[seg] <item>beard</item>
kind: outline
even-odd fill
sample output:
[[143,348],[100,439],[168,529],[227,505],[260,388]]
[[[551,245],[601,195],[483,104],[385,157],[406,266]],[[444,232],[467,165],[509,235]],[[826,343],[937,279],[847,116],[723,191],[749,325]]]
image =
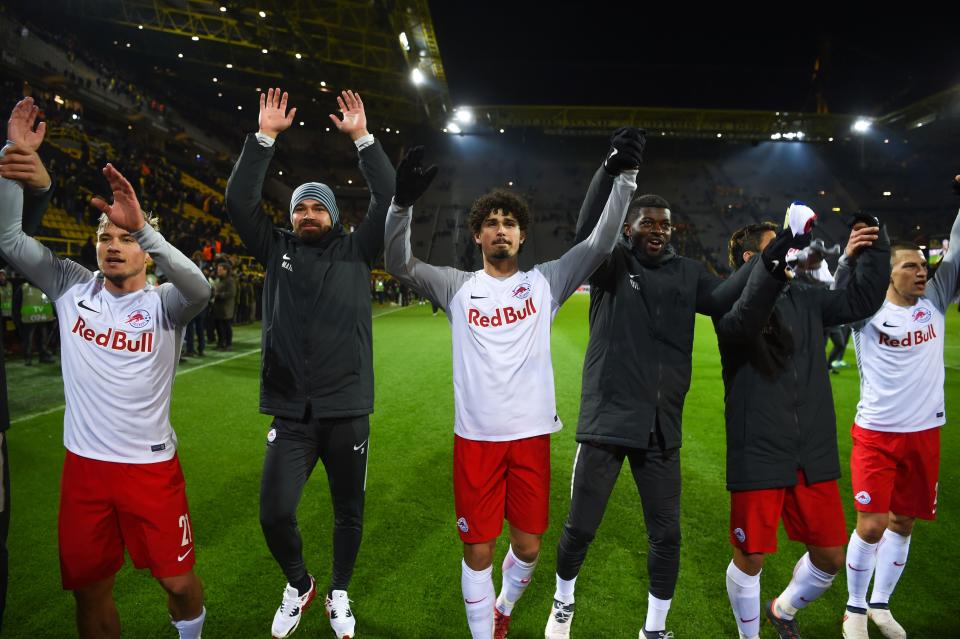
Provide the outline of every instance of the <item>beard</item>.
[[331,230],[332,226],[323,226],[307,223],[302,223],[295,234],[306,244],[314,244],[320,242]]

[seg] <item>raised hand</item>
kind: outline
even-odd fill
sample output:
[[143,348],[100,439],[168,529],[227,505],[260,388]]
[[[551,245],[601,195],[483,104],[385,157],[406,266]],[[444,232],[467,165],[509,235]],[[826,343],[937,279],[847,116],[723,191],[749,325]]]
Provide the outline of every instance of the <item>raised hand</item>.
[[20,181],[34,190],[44,190],[50,186],[51,179],[36,151],[25,146],[21,142],[8,148],[3,158],[0,158],[0,176],[10,179]]
[[34,124],[39,113],[39,108],[35,104],[32,97],[26,97],[18,102],[13,109],[7,127],[7,139],[32,151],[36,151],[41,144],[44,137],[46,127],[45,122],[40,122],[34,132]]
[[800,249],[805,248],[810,242],[810,232],[795,236],[792,229],[788,226],[780,231],[767,245],[761,253],[762,261],[770,273],[777,279],[781,281],[787,281],[786,270],[787,264],[786,255],[791,248]]
[[96,196],[91,199],[90,204],[106,215],[112,224],[129,232],[135,232],[144,227],[145,221],[143,213],[131,183],[109,162],[102,171],[112,190],[113,198],[113,205],[109,204],[102,198]]
[[347,134],[355,141],[368,134],[366,117],[363,103],[359,94],[346,89],[337,99],[342,115],[342,120],[333,114],[328,115],[338,130]]
[[645,130],[632,127],[621,127],[615,131],[611,138],[611,146],[604,163],[605,170],[612,175],[617,175],[623,171],[637,169],[642,162],[646,139],[646,134]]
[[422,162],[424,151],[424,146],[417,146],[408,151],[398,166],[396,172],[396,187],[394,201],[396,205],[405,208],[411,206],[426,191],[438,172],[438,167],[434,165],[427,168],[423,167]]
[[266,94],[260,93],[259,129],[260,133],[274,139],[283,131],[287,129],[292,125],[296,112],[296,107],[290,109],[287,114],[288,92],[281,92],[280,88],[270,88]]
[[845,249],[845,253],[848,259],[854,259],[866,248],[872,245],[879,237],[879,226],[862,226],[858,223],[851,232]]

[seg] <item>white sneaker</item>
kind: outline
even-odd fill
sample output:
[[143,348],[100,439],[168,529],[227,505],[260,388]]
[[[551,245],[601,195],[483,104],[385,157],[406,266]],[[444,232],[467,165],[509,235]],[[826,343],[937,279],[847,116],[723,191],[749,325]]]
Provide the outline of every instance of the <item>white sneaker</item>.
[[868,608],[867,615],[871,621],[875,623],[883,636],[887,639],[906,639],[907,635],[905,630],[893,617],[889,609],[883,608]]
[[570,635],[570,629],[575,609],[575,603],[566,604],[554,598],[551,612],[545,630],[545,639],[567,639]]
[[853,612],[848,609],[844,613],[842,627],[842,637],[845,639],[868,639],[867,619],[867,615],[863,613]]
[[307,609],[317,594],[314,578],[310,576],[310,590],[300,597],[298,590],[288,583],[284,589],[282,601],[274,616],[272,627],[272,638],[277,639],[284,639],[292,635],[299,625],[302,613]]
[[354,637],[355,621],[350,605],[350,601],[346,591],[342,590],[334,590],[327,596],[325,605],[327,616],[329,617],[331,626],[337,638],[338,639],[351,639]]

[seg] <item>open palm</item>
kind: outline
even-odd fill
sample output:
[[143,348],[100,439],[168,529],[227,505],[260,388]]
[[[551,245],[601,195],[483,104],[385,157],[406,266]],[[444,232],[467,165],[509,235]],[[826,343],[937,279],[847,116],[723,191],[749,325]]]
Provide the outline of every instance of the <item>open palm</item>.
[[342,119],[333,114],[328,115],[339,131],[349,134],[353,140],[367,134],[367,124],[363,102],[359,94],[346,89],[337,99],[342,115]]
[[279,133],[287,129],[292,125],[297,109],[292,107],[287,114],[288,92],[281,92],[280,88],[270,88],[266,94],[260,93],[260,101],[259,124],[260,132],[275,139]]
[[39,113],[39,109],[34,102],[32,97],[26,97],[17,103],[11,113],[7,129],[7,139],[32,151],[36,151],[41,145],[45,132],[45,122],[41,122],[34,131],[34,124]]
[[102,170],[111,187],[113,195],[113,204],[108,204],[103,198],[95,197],[91,199],[91,204],[102,212],[106,214],[111,223],[129,232],[134,232],[142,228],[145,223],[144,217],[138,200],[131,184],[112,164],[108,163]]

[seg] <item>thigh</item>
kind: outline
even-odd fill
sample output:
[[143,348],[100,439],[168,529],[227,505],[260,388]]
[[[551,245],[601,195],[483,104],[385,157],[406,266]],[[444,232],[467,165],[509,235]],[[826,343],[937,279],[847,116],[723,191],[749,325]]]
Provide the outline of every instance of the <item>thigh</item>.
[[453,477],[457,523],[462,542],[469,544],[483,543],[498,538],[502,530],[505,513],[506,483],[506,460],[509,442],[489,442],[465,439],[454,435]]
[[319,453],[319,442],[314,427],[309,423],[279,418],[275,418],[268,429],[260,493],[261,518],[266,514],[292,515],[295,511],[305,485],[316,464]]
[[850,463],[852,488],[855,502],[854,506],[857,511],[872,513],[887,513],[891,508],[891,500],[896,480],[901,434],[880,432],[862,428],[854,424],[851,430],[852,444]]
[[631,470],[640,496],[649,535],[658,529],[662,530],[668,527],[679,527],[680,505],[682,480],[679,449],[662,450],[657,448],[646,450],[633,450],[629,455]]
[[173,577],[190,571],[194,567],[196,553],[184,478],[178,456],[166,461],[147,464],[115,464],[113,475],[117,484],[117,509],[122,535],[135,567],[149,569],[155,578]]
[[891,500],[890,510],[899,515],[931,520],[936,519],[936,513],[940,459],[940,433],[941,429],[940,427],[904,434],[904,454],[897,468],[893,494]]
[[61,483],[60,507],[58,516],[59,548],[62,582],[64,589],[73,590],[82,588],[115,574],[124,563],[124,546],[117,513],[113,503],[110,480],[102,474],[105,462],[80,457],[68,451],[65,459]]
[[534,535],[542,535],[547,528],[549,515],[550,479],[550,437],[546,434],[510,442],[506,472],[506,500],[505,509],[506,519],[518,530]]
[[362,502],[365,491],[370,445],[369,437],[370,433],[369,414],[345,419],[329,420],[322,420],[318,428],[320,440],[320,455],[325,468],[335,508],[353,505],[358,505],[362,510]]
[[731,492],[730,535],[731,544],[745,554],[763,553],[769,554],[777,551],[777,532],[783,507],[786,489],[781,488]]
[[610,496],[620,473],[625,455],[621,448],[613,446],[598,446],[585,442],[578,445],[571,480],[571,501],[567,525],[577,530],[593,533],[600,525]]
[[784,527],[790,539],[811,546],[826,548],[846,545],[848,538],[843,509],[837,479],[807,485],[801,473],[795,486],[787,490],[784,502],[783,517]]

